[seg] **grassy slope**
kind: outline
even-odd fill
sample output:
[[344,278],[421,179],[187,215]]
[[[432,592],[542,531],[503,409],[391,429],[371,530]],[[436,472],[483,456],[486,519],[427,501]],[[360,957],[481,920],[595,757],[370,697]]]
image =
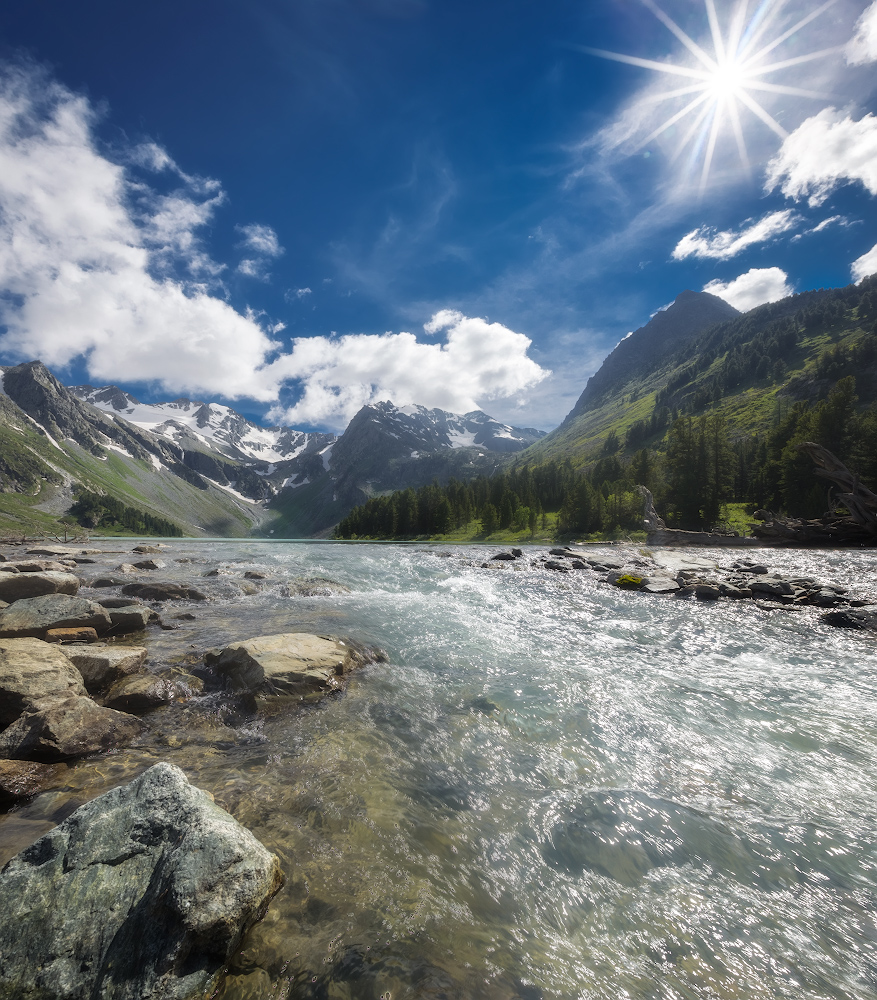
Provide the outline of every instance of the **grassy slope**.
[[[722,412],[727,419],[732,437],[741,438],[768,430],[783,411],[792,405],[794,398],[785,389],[792,380],[805,381],[814,380],[817,361],[825,349],[839,344],[849,346],[861,340],[865,334],[857,309],[838,326],[807,334],[785,358],[787,373],[779,384],[769,379],[746,381],[716,404],[709,406],[709,410]],[[629,428],[635,421],[648,418],[654,407],[656,395],[689,359],[684,359],[679,365],[668,365],[624,386],[621,395],[603,406],[585,413],[554,431],[544,439],[517,456],[521,460],[533,463],[570,458],[576,466],[586,465],[595,459],[610,432],[615,431],[622,443]],[[683,395],[692,394],[711,378],[724,356],[680,389]],[[660,432],[636,446],[660,448],[666,432]],[[861,404],[866,405],[875,401],[860,387]]]
[[[0,447],[6,446],[3,453],[14,470],[30,473],[25,491],[0,493],[0,531],[8,533],[57,531],[58,519],[69,506],[69,488],[58,482],[65,479],[119,498],[126,504],[174,521],[189,535],[224,535],[243,537],[250,535],[254,523],[265,517],[252,506],[214,486],[203,492],[169,472],[157,470],[150,464],[107,449],[103,458],[97,457],[70,441],[63,442],[60,451],[32,427],[3,413],[6,422],[0,429]],[[31,463],[38,467],[46,478],[32,482]]]

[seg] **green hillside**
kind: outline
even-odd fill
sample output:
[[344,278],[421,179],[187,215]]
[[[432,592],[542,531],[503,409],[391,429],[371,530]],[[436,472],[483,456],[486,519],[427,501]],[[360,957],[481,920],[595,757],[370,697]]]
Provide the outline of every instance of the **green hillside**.
[[560,427],[517,457],[531,463],[570,458],[576,466],[589,465],[606,453],[629,457],[644,447],[664,451],[668,427],[680,416],[719,412],[725,417],[732,441],[770,431],[798,401],[816,402],[826,398],[833,385],[845,375],[855,375],[860,408],[867,408],[877,401],[877,278],[871,277],[858,286],[806,292],[750,311],[738,318],[715,325],[681,349],[656,360],[652,369],[616,386],[610,399],[565,421]]

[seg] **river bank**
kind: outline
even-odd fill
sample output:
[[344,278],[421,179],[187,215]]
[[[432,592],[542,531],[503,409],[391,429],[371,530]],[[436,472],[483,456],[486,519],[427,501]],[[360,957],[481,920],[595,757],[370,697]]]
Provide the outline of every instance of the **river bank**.
[[[634,546],[586,549],[606,570],[572,568],[576,553],[529,549],[516,560],[493,560],[496,548],[179,542],[165,551],[138,554],[167,564],[134,577],[195,588],[208,599],[162,601],[146,631],[112,643],[147,647],[147,671],[197,668],[207,650],[253,636],[292,631],[351,636],[387,650],[390,658],[351,675],[347,693],[306,709],[270,701],[253,707],[218,692],[173,701],[142,715],[150,730],[126,748],[69,763],[57,785],[0,817],[0,847],[4,862],[85,801],[164,760],[178,765],[277,855],[289,880],[232,964],[224,997],[435,995],[498,997],[651,995],[656,977],[688,991],[747,982],[743,995],[787,996],[784,977],[762,962],[742,931],[750,919],[771,930],[757,945],[795,967],[800,996],[864,997],[871,950],[863,923],[874,847],[867,820],[877,757],[869,718],[875,707],[875,657],[868,638],[824,625],[825,607],[793,601],[665,596],[621,590],[608,581],[610,573],[659,565],[669,578],[674,566]],[[845,589],[844,599],[866,600],[874,566],[867,553],[771,552],[745,554],[786,582],[808,578]],[[116,575],[123,583],[79,593],[115,595],[132,582],[130,544],[97,542],[79,570],[85,581]],[[684,552],[676,574],[702,560],[731,568],[737,553]]]

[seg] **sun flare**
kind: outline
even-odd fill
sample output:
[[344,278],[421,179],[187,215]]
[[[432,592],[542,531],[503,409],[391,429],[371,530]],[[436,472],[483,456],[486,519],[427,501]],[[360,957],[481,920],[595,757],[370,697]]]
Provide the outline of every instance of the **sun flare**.
[[740,114],[743,109],[784,140],[788,134],[752,92],[821,99],[829,95],[776,82],[775,73],[838,53],[838,46],[784,58],[775,58],[776,51],[837,1],[828,0],[787,28],[777,24],[787,0],[738,0],[723,30],[714,0],[703,0],[709,28],[711,52],[695,41],[652,0],[641,0],[695,58],[694,65],[655,61],[594,48],[582,48],[590,54],[687,80],[686,84],[646,98],[650,104],[688,97],[688,102],[637,144],[636,149],[641,150],[671,128],[684,123],[688,126],[675,146],[672,161],[688,150],[690,167],[700,162],[700,189],[702,193],[707,184],[720,137],[724,134],[733,136],[742,166],[748,173],[750,165],[743,125],[748,116]]

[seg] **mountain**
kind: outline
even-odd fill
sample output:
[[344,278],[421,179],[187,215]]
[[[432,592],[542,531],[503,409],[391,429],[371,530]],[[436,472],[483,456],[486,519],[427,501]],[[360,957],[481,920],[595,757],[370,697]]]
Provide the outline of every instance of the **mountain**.
[[677,416],[721,412],[734,439],[767,433],[797,401],[813,403],[825,398],[840,377],[854,374],[861,406],[877,402],[877,363],[872,352],[877,314],[877,276],[852,286],[808,291],[741,313],[707,293],[682,292],[670,307],[618,344],[588,383],[575,406],[559,427],[526,451],[521,458],[531,463],[568,458],[581,467],[608,455],[630,455],[643,447],[662,450],[668,428]]
[[387,401],[362,408],[342,435],[303,432],[289,427],[260,427],[225,405],[185,399],[147,405],[115,386],[66,388],[40,361],[0,369],[0,511],[7,531],[19,524],[43,525],[67,511],[77,490],[107,495],[154,516],[174,520],[187,534],[305,536],[327,532],[350,508],[375,492],[496,470],[506,453],[524,448],[544,435],[538,430],[507,427],[480,411],[459,415],[412,405],[400,409]]
[[691,342],[695,337],[716,324],[739,316],[740,312],[722,299],[709,293],[686,290],[681,292],[670,306],[654,315],[647,324],[625,337],[606,358],[597,373],[589,379],[585,389],[573,409],[564,420],[565,424],[586,412],[597,408],[614,396],[618,395],[630,381],[650,371],[664,358]]

